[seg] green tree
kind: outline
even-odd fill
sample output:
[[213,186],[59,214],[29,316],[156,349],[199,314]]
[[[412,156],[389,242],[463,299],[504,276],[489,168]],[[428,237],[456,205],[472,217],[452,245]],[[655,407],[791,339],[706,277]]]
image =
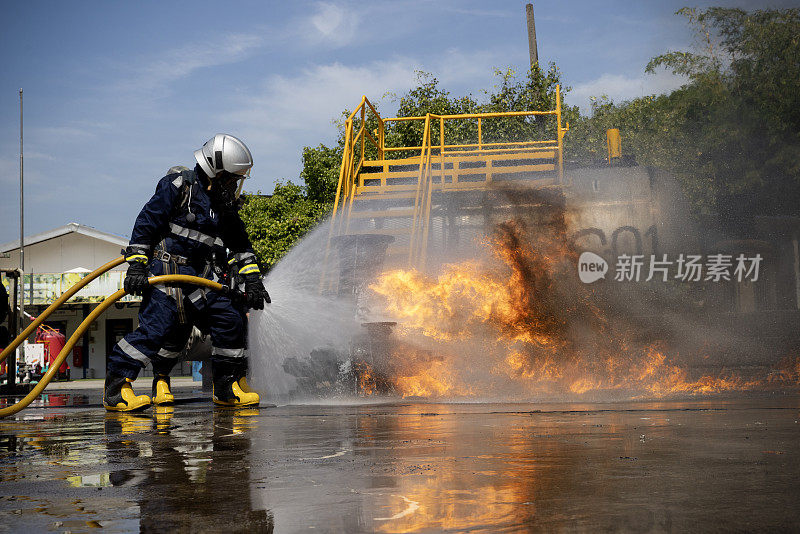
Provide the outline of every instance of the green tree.
[[[555,64],[551,63],[546,71],[534,65],[521,80],[514,69],[494,70],[499,82],[492,91],[483,91],[486,101],[480,102],[471,95],[456,97],[440,87],[438,79],[429,73],[418,72],[418,84],[399,99],[398,117],[421,117],[429,113],[437,115],[451,115],[481,113],[496,113],[512,111],[553,110],[556,106],[556,86],[561,84],[561,74]],[[540,117],[496,118],[482,120],[482,135],[485,142],[497,142],[520,140],[554,139],[556,135],[554,118]],[[398,123],[387,137],[387,146],[417,146],[421,144],[423,127],[423,121],[406,121]],[[445,144],[477,143],[478,138],[477,121],[453,120],[445,124]],[[578,116],[578,108],[566,106],[562,105],[563,121]],[[431,126],[432,139],[437,145],[440,138],[439,122],[435,120]],[[562,85],[562,97],[571,89]]]
[[297,241],[324,218],[329,209],[327,204],[318,202],[308,197],[303,187],[290,183],[277,183],[272,195],[251,194],[245,197],[245,202],[239,213],[247,229],[248,235],[261,262],[269,269],[280,260]]
[[[492,93],[486,91],[487,103],[479,107],[479,112],[496,113],[519,111],[547,111],[556,109],[557,99],[556,87],[560,85],[562,101],[562,124],[579,117],[579,108],[564,105],[563,97],[571,88],[562,84],[560,71],[554,63],[550,63],[546,71],[538,65],[534,65],[527,72],[524,79],[520,79],[513,69],[502,70],[496,69],[495,74],[499,80]],[[522,140],[556,139],[556,120],[551,116],[529,116],[524,117],[487,119],[483,121],[483,131],[485,142],[504,142]]]
[[[439,87],[439,80],[430,73],[417,71],[418,84],[399,99],[397,117],[423,117],[429,113],[439,115],[452,115],[478,112],[478,105],[471,95],[460,97],[452,97],[449,92]],[[393,147],[409,147],[421,145],[424,126],[424,120],[392,123],[386,135],[386,145]],[[461,121],[445,125],[446,138],[445,142],[449,144],[464,142],[471,143],[477,142],[477,123],[468,123]],[[436,145],[440,137],[440,124],[435,119],[431,125],[431,138]],[[402,154],[406,158],[412,154]]]
[[698,212],[718,213],[731,222],[757,214],[797,214],[800,201],[800,47],[800,12],[795,9],[746,12],[740,9],[714,8],[703,10],[684,8],[676,13],[685,17],[696,36],[693,50],[668,52],[652,59],[645,68],[650,73],[662,67],[689,79],[684,86],[667,95],[649,96],[617,104],[602,98],[595,100],[591,116],[578,118],[567,141],[570,156],[583,161],[605,152],[605,129],[613,127],[621,129],[625,151],[634,153],[639,163],[668,169],[675,173]]
[[304,147],[302,156],[303,166],[300,177],[305,184],[305,192],[308,199],[324,205],[333,202],[339,178],[339,171],[343,155],[343,147],[339,146],[331,148],[321,144],[317,148]]

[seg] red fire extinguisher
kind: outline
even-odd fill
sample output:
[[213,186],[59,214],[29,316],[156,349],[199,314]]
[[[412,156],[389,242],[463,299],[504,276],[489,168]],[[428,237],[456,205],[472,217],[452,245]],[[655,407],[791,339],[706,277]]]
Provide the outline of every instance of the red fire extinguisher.
[[[49,368],[55,360],[63,348],[66,343],[66,336],[57,330],[45,325],[38,326],[35,342],[44,344],[45,350],[45,365]],[[58,377],[61,378],[69,379],[69,368],[66,358],[58,370]]]

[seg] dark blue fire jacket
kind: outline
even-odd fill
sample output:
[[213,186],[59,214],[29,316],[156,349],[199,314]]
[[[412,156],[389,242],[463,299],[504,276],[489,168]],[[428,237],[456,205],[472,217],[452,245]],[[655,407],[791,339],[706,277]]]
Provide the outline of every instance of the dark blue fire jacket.
[[[214,252],[224,253],[228,248],[240,273],[258,272],[255,254],[246,233],[244,225],[235,209],[217,211],[207,192],[208,183],[203,183],[194,170],[183,168],[172,168],[180,171],[168,174],[159,181],[154,195],[143,207],[135,222],[129,247],[128,259],[138,251],[149,260],[157,249],[189,260],[185,268],[178,263],[178,274],[208,275],[203,266],[212,259]],[[150,264],[153,274],[161,274],[154,264],[161,263],[154,259]]]

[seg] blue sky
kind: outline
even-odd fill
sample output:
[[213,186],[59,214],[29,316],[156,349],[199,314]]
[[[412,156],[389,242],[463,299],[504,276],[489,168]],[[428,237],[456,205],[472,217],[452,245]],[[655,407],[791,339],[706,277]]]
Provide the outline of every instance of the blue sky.
[[[397,104],[386,93],[402,94],[414,85],[417,69],[433,73],[450,93],[479,95],[494,84],[493,68],[525,69],[528,59],[525,1],[407,0],[360,2],[250,1],[46,1],[31,0],[24,2],[4,2],[0,46],[3,63],[0,98],[0,244],[19,238],[19,88],[24,88],[25,132],[25,235],[41,232],[74,221],[127,237],[136,216],[170,165],[193,165],[192,152],[217,131],[239,135],[253,151],[255,164],[247,189],[271,192],[276,180],[299,180],[302,147],[334,143],[337,132],[332,122],[344,108],[356,106],[362,94],[379,103],[383,116],[392,116]],[[589,96],[606,94],[618,100],[667,91],[681,84],[667,73],[645,75],[644,67],[650,57],[669,50],[687,49],[693,43],[683,20],[674,14],[685,2],[643,1],[542,0],[534,2],[540,62],[556,61],[571,92],[566,101],[587,107]],[[779,0],[772,2],[722,1],[693,3],[753,8],[797,6],[797,1]]]

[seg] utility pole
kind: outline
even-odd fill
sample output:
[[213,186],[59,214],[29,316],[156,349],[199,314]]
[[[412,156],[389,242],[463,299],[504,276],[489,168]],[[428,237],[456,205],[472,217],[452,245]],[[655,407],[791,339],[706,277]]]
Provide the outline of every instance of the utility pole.
[[538,53],[534,17],[533,4],[529,3],[526,6],[526,12],[528,33],[529,45],[530,61],[531,67],[538,64]]
[[[20,110],[20,208],[20,246],[19,250],[20,272],[20,277],[19,281],[21,285],[19,308],[19,312],[18,316],[20,321],[19,331],[24,330],[25,315],[24,306],[24,296],[25,292],[24,283],[24,187],[24,168],[23,145],[23,89],[19,88]],[[24,362],[25,349],[24,342],[20,345],[20,360]],[[9,365],[8,373],[15,373],[17,369],[11,369]]]

